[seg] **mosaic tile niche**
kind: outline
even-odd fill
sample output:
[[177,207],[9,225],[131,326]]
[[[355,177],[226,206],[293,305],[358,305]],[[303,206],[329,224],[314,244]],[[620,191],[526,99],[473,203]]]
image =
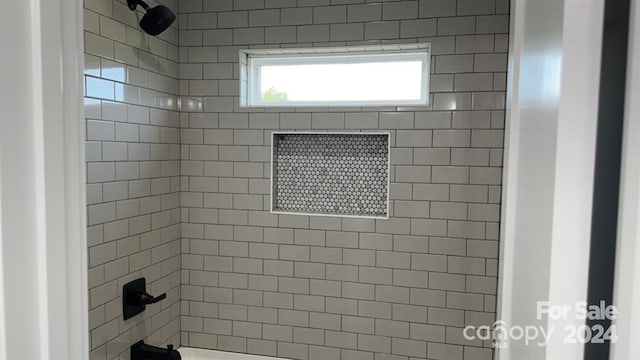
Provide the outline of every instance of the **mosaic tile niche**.
[[277,213],[302,214],[355,217],[388,218],[389,190],[389,133],[279,133],[275,132],[272,141],[272,212]]

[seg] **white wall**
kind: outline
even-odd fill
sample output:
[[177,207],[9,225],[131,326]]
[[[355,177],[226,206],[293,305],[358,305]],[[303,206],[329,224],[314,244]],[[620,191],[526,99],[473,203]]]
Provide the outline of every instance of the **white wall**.
[[512,41],[510,49],[509,92],[507,127],[505,184],[499,301],[499,317],[510,325],[555,327],[555,335],[547,348],[519,341],[510,342],[509,347],[498,352],[499,359],[578,359],[582,357],[583,344],[563,345],[564,324],[576,324],[574,319],[559,321],[537,320],[536,301],[550,301],[555,304],[572,305],[586,298],[591,205],[597,114],[597,105],[603,1],[515,0],[512,4]]

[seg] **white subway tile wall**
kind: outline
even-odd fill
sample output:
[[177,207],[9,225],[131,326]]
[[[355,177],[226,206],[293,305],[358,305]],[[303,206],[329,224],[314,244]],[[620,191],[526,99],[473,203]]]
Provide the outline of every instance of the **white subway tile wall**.
[[[156,345],[173,344],[308,360],[324,359],[410,360],[415,358],[481,360],[493,357],[489,343],[464,339],[461,331],[466,324],[491,324],[495,314],[509,7],[508,0],[424,0],[414,1],[324,0],[161,0],[179,15],[175,25],[156,38],[143,33],[136,24],[142,13],[130,12],[124,0],[85,0],[87,171],[91,359],[128,359],[128,346],[142,338]],[[336,46],[428,42],[432,45],[431,106],[344,108],[239,108],[239,50],[249,48]],[[270,214],[269,187],[271,131],[313,130],[318,131],[382,130],[391,132],[390,219],[382,220]],[[149,307],[143,315],[124,322],[121,316],[121,285],[140,276],[146,276],[151,293],[169,292],[167,300]]]
[[[179,56],[177,23],[157,38],[143,33],[137,23],[142,14],[131,12],[123,0],[86,0],[84,6],[85,44],[85,98],[87,123],[86,135],[89,265],[90,359],[129,359],[129,346],[141,338],[156,345],[180,342],[180,205],[180,119],[177,105],[179,92],[178,69]],[[144,313],[124,322],[122,316],[122,285],[139,277],[146,277],[149,292],[155,295],[166,292],[167,299],[148,307]],[[162,2],[177,12],[177,0]]]
[[[493,358],[489,342],[466,340],[461,331],[468,324],[490,324],[495,317],[498,244],[508,28],[508,0],[431,0],[405,1],[323,0],[180,0],[180,95],[204,106],[181,112],[182,298],[182,345],[305,360],[342,359],[408,360],[417,358],[480,360]],[[252,48],[310,47],[428,42],[432,43],[431,106],[343,108],[239,108],[238,50]],[[349,131],[385,130],[391,132],[391,203],[389,220],[269,214],[270,202],[269,185],[271,132],[280,130]]]

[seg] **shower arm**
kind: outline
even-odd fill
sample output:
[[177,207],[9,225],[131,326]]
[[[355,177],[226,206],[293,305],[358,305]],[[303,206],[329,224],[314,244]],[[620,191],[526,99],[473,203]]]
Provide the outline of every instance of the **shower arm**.
[[144,1],[140,0],[127,0],[128,7],[132,10],[136,10],[137,5],[139,5],[143,7],[147,12],[150,8]]

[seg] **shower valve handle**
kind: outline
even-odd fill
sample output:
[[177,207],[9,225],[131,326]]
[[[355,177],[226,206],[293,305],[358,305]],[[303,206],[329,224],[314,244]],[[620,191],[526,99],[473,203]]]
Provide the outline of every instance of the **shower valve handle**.
[[165,299],[167,295],[164,293],[156,297],[153,296],[145,292],[145,293],[140,294],[140,299],[139,297],[140,304],[144,305],[153,304]]
[[131,281],[123,286],[122,296],[123,314],[124,321],[144,311],[146,306],[147,305],[156,303],[166,298],[167,297],[166,292],[156,297],[149,294],[146,289],[146,278],[138,278],[138,279]]

